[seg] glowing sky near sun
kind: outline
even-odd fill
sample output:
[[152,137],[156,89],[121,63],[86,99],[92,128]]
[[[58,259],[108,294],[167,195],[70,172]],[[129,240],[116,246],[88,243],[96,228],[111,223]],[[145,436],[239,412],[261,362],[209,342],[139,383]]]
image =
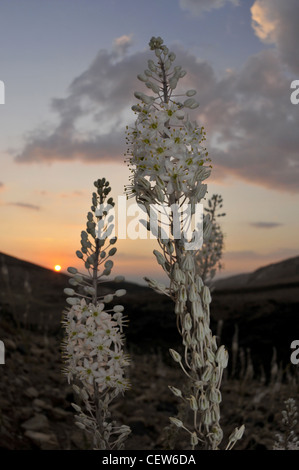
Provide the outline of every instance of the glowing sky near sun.
[[[130,108],[135,102],[133,92],[143,88],[136,78],[137,73],[142,73],[150,56],[147,43],[152,36],[162,36],[169,47],[176,52],[177,60],[186,70],[186,88],[196,88],[200,106],[195,117],[207,130],[207,145],[213,165],[208,188],[210,196],[216,192],[222,194],[226,216],[221,220],[225,237],[224,275],[250,271],[266,264],[299,254],[298,217],[299,168],[298,159],[299,138],[298,129],[299,109],[290,102],[290,82],[299,77],[299,60],[297,50],[299,35],[296,19],[299,14],[299,3],[294,0],[275,2],[268,0],[253,0],[244,2],[192,0],[126,0],[84,0],[53,0],[49,2],[12,0],[2,3],[0,19],[1,63],[0,79],[5,85],[5,104],[0,106],[0,251],[54,269],[56,264],[61,265],[63,272],[70,265],[81,266],[74,252],[80,248],[80,233],[85,227],[85,218],[91,204],[93,181],[104,176],[111,183],[114,200],[124,193],[124,185],[128,184],[129,171],[123,158],[126,151],[125,126],[133,122],[134,116]],[[115,257],[115,274],[125,275],[127,279],[142,283],[145,275],[164,278],[151,252],[157,247],[154,240],[119,240]]]

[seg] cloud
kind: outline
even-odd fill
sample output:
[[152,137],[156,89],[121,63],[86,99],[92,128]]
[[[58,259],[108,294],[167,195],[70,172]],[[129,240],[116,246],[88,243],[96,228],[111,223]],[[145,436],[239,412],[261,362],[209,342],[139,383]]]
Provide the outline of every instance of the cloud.
[[273,189],[294,192],[299,192],[299,163],[298,159],[299,137],[297,126],[298,118],[298,110],[290,101],[289,80],[275,50],[264,50],[248,59],[241,70],[236,71],[221,79],[216,83],[210,82],[211,89],[204,98],[199,116],[207,130],[208,139],[212,144],[209,148],[211,157],[215,167],[214,177],[219,180],[229,174],[242,179],[249,183]]
[[82,191],[77,190],[67,193],[63,193],[59,194],[59,197],[63,198],[76,197],[81,197],[84,193]]
[[222,7],[230,3],[235,5],[239,4],[238,0],[180,0],[179,4],[182,9],[190,12],[195,15],[200,16],[203,12],[207,11],[211,11],[213,9],[217,9]]
[[[196,116],[199,126],[204,125],[207,132],[207,145],[213,164],[211,180],[219,181],[231,177],[264,187],[289,192],[299,192],[299,171],[298,150],[299,146],[298,119],[298,108],[290,103],[290,81],[276,49],[267,49],[248,58],[240,70],[235,70],[219,78],[210,64],[197,58],[183,48],[176,46],[170,49],[176,53],[179,63],[188,73],[181,83],[184,90],[193,88],[198,90],[199,107]],[[19,163],[66,161],[80,160],[84,162],[119,162],[124,160],[125,144],[125,124],[130,125],[134,118],[130,108],[136,101],[133,95],[135,90],[148,90],[135,77],[146,66],[147,60],[153,56],[149,51],[119,55],[112,47],[112,51],[100,50],[92,64],[71,83],[66,98],[54,99],[51,106],[58,116],[57,126],[49,131],[35,130],[28,139],[24,147],[14,160]],[[130,43],[124,39],[120,43]]]
[[227,260],[238,260],[242,261],[247,260],[258,260],[261,262],[274,262],[271,260],[277,260],[277,261],[298,256],[298,249],[282,247],[274,251],[260,253],[253,250],[226,251],[224,254],[224,258]]
[[87,162],[101,161],[118,162],[123,160],[123,154],[125,150],[125,120],[124,115],[133,114],[130,109],[134,101],[133,93],[139,85],[136,77],[145,61],[145,53],[136,53],[132,55],[125,55],[130,43],[130,38],[126,36],[117,39],[111,51],[100,50],[95,59],[87,70],[73,80],[69,88],[67,98],[56,98],[51,101],[51,109],[58,114],[58,124],[54,129],[46,130],[37,129],[30,134],[22,151],[14,158],[17,163],[46,162],[80,160]]
[[4,187],[5,186],[3,182],[0,181],[0,192]]
[[264,42],[268,44],[275,44],[282,60],[297,74],[299,71],[299,56],[298,52],[299,34],[298,22],[299,12],[299,4],[298,0],[256,0],[251,8],[252,21],[252,25],[256,35]]
[[41,207],[39,206],[28,203],[18,202],[10,202],[12,203],[8,203],[8,205],[12,206],[21,207],[19,208],[24,208],[32,210],[36,210],[37,211],[41,209]]
[[269,229],[278,227],[283,225],[282,223],[272,222],[251,222],[249,225],[256,228],[260,228],[265,229],[263,228]]
[[124,35],[120,37],[115,39],[113,43],[114,49],[118,54],[118,55],[122,56],[126,54],[129,48],[132,44],[132,34],[130,35]]

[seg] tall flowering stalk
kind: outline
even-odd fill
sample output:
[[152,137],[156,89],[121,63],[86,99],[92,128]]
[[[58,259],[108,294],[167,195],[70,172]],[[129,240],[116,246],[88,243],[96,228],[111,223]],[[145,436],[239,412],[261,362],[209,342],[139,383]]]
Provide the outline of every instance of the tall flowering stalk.
[[[122,449],[126,438],[130,432],[130,427],[123,425],[119,427],[111,420],[110,405],[117,395],[128,389],[129,384],[124,375],[124,367],[128,365],[128,358],[124,352],[123,347],[124,340],[123,331],[125,320],[122,313],[124,309],[122,305],[109,306],[114,299],[122,296],[127,292],[123,289],[118,289],[114,293],[103,295],[100,288],[100,283],[105,281],[106,277],[110,275],[114,262],[110,259],[116,252],[114,245],[117,237],[108,239],[113,229],[113,215],[109,215],[109,211],[114,207],[113,199],[108,197],[110,191],[109,182],[103,178],[94,182],[97,192],[92,193],[92,203],[91,210],[87,215],[86,231],[81,231],[81,249],[75,253],[84,263],[86,270],[83,274],[73,267],[69,267],[68,271],[71,275],[69,282],[72,287],[64,289],[69,307],[64,314],[65,341],[63,345],[65,364],[65,373],[81,403],[72,405],[76,411],[76,424],[91,435],[93,449]],[[121,277],[116,277],[114,281],[119,281]]]
[[210,215],[211,225],[211,229],[208,237],[203,241],[203,245],[201,249],[196,252],[196,271],[201,277],[203,282],[211,286],[211,283],[218,269],[218,270],[222,269],[221,259],[223,254],[224,236],[220,225],[218,222],[219,217],[225,216],[225,213],[219,213],[219,211],[223,206],[223,200],[221,196],[217,194],[214,194],[208,201],[208,205],[204,210]]
[[273,447],[273,450],[299,450],[299,440],[295,432],[297,424],[298,413],[296,403],[293,398],[288,398],[290,399],[285,400],[285,410],[282,411],[282,420],[283,432],[276,435],[276,441]]
[[[174,302],[177,328],[182,337],[183,355],[171,348],[170,353],[174,361],[178,363],[189,381],[189,391],[186,395],[178,387],[170,386],[170,390],[187,404],[193,416],[191,425],[171,416],[170,421],[179,428],[183,428],[190,435],[191,448],[218,449],[223,437],[220,421],[221,383],[223,369],[227,366],[228,356],[224,346],[218,346],[209,326],[211,297],[209,288],[205,286],[200,275],[196,271],[195,259],[197,230],[194,231],[191,242],[196,244],[186,246],[184,229],[191,215],[195,215],[197,205],[206,195],[207,185],[203,183],[210,175],[211,169],[207,152],[202,144],[205,140],[204,128],[189,120],[187,111],[197,108],[198,104],[194,98],[196,90],[190,90],[183,94],[173,94],[179,81],[187,73],[179,66],[174,66],[175,54],[169,51],[160,37],[153,37],[149,44],[156,57],[156,61],[149,60],[147,69],[138,77],[150,91],[150,95],[140,92],[135,92],[135,96],[141,102],[131,108],[137,115],[134,127],[127,130],[129,166],[132,172],[131,183],[127,188],[127,197],[134,197],[144,208],[150,220],[144,222],[157,238],[161,251],[154,250],[155,257],[170,279],[169,288],[152,279],[145,278],[151,287],[170,296]],[[243,435],[244,427],[236,428],[229,438],[228,449]],[[209,213],[203,220],[203,233],[204,239],[209,235],[211,228]],[[183,213],[178,227],[178,212]],[[151,224],[154,215],[156,224]],[[183,235],[178,237],[178,228]],[[158,218],[164,214],[163,222]]]

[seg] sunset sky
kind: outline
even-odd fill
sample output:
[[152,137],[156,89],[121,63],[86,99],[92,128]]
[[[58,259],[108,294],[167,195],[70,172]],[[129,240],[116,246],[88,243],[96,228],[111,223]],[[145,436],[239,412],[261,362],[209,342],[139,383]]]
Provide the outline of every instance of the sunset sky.
[[[299,77],[299,4],[297,0],[11,0],[0,2],[0,79],[5,83],[5,104],[0,104],[0,251],[51,269],[59,263],[64,271],[68,266],[81,265],[74,252],[80,248],[80,233],[85,227],[86,214],[90,207],[94,180],[104,177],[110,181],[114,199],[123,194],[130,175],[123,158],[126,150],[125,126],[133,123],[134,117],[131,107],[136,101],[133,92],[144,88],[135,75],[143,72],[152,56],[147,44],[152,36],[161,36],[170,50],[176,53],[176,64],[181,65],[188,73],[181,83],[197,90],[197,98],[200,104],[195,116],[199,125],[204,125],[207,133],[206,143],[213,165],[212,175],[207,182],[209,194],[218,193],[223,197],[226,216],[220,220],[225,234],[224,276],[251,271],[261,266],[299,254],[299,106],[291,103],[291,82]],[[129,280],[143,284],[143,275],[163,279],[152,250],[158,246],[154,240],[118,240],[114,273],[124,275]]]

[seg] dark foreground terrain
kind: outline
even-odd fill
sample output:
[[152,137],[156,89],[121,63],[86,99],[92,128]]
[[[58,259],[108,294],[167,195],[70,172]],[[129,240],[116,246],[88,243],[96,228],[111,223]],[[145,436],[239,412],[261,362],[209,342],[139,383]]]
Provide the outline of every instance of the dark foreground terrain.
[[[50,272],[45,269],[5,255],[0,256],[0,265],[7,267],[2,273],[0,293],[0,339],[5,343],[6,363],[0,366],[0,448],[13,450],[30,449],[89,449],[88,439],[74,424],[74,414],[71,404],[74,400],[72,391],[61,371],[63,367],[60,348],[63,332],[61,328],[61,313],[65,305],[65,297],[62,291],[67,285],[67,276]],[[297,400],[299,387],[298,367],[290,363],[290,343],[299,336],[298,312],[299,302],[297,279],[291,277],[286,283],[277,282],[277,278],[268,285],[237,286],[237,290],[225,285],[213,292],[211,324],[221,343],[226,344],[230,352],[229,368],[222,386],[223,397],[221,421],[224,431],[224,445],[234,427],[244,423],[246,427],[246,433],[236,449],[261,450],[271,450],[275,441],[275,434],[281,430],[281,412],[284,408],[284,400],[291,398]],[[126,333],[128,351],[132,357],[128,373],[132,386],[126,394],[115,401],[113,412],[116,421],[131,426],[132,432],[126,444],[126,449],[167,449],[168,432],[164,429],[169,423],[169,416],[176,416],[179,403],[169,390],[168,385],[181,386],[184,376],[168,356],[168,347],[179,347],[180,340],[174,326],[172,304],[168,300],[144,287],[126,283],[127,295],[122,298],[130,321]],[[183,432],[176,437],[176,449],[189,449],[189,444]],[[105,288],[108,292],[113,286],[106,284]]]

